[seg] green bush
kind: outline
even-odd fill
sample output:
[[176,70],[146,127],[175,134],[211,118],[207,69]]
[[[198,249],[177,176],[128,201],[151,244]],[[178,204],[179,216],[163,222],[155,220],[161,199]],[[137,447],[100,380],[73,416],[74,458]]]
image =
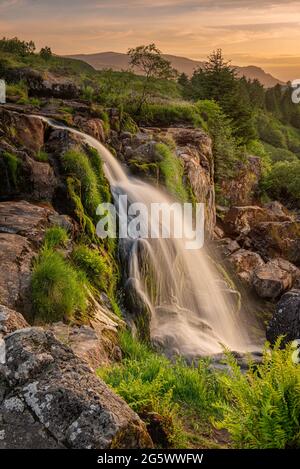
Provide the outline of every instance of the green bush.
[[49,249],[53,249],[59,247],[65,247],[69,240],[69,238],[67,231],[62,227],[58,226],[53,226],[46,231],[44,239],[44,246]]
[[187,103],[151,103],[143,105],[139,115],[135,115],[135,110],[128,105],[126,109],[134,118],[138,123],[144,125],[167,126],[182,124],[189,125],[195,127],[201,127],[205,126],[203,121],[195,105]]
[[183,202],[188,200],[188,195],[183,183],[183,178],[184,170],[182,161],[178,158],[166,144],[162,143],[158,143],[155,147],[156,151],[160,155],[161,159],[159,163],[159,167],[162,177],[164,183],[169,192]]
[[276,119],[269,115],[263,113],[257,114],[256,122],[256,126],[260,139],[269,144],[275,147],[287,148],[287,144],[286,139],[284,133],[281,128],[281,126]]
[[264,188],[271,197],[281,200],[283,203],[288,202],[292,205],[300,207],[300,160],[295,161],[284,161],[275,163],[270,172],[264,180],[262,184]]
[[218,427],[227,429],[230,433],[235,446],[239,448],[255,448],[259,449],[274,448],[300,448],[300,366],[292,362],[292,350],[290,346],[281,351],[278,344],[272,351],[266,346],[262,363],[258,365],[252,365],[246,373],[242,372],[233,356],[227,353],[227,362],[231,370],[230,374],[219,376],[227,401],[220,401],[216,406],[223,414],[223,419],[219,421]]
[[27,86],[24,81],[20,81],[19,83],[12,84],[8,84],[6,87],[6,93],[7,97],[19,97],[18,102],[26,104],[28,101],[28,91]]
[[113,273],[111,266],[108,259],[108,256],[104,257],[98,250],[93,250],[83,245],[79,245],[74,247],[72,254],[72,258],[74,262],[80,269],[84,271],[89,281],[96,287],[107,292],[107,293],[111,292],[115,285]]
[[79,317],[83,317],[87,307],[87,296],[84,279],[63,257],[60,253],[44,248],[41,252],[33,268],[31,284],[33,310],[34,312],[34,319],[36,323],[50,323],[67,319],[72,321],[77,313]]

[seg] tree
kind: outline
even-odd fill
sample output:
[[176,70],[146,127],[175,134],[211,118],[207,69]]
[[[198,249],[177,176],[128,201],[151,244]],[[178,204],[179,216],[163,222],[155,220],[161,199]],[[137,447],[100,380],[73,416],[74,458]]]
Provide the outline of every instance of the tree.
[[226,116],[230,118],[232,122],[233,135],[238,138],[240,144],[246,144],[255,137],[255,131],[253,121],[253,111],[244,79],[238,78],[234,67],[224,60],[221,48],[209,55],[207,62],[201,67],[195,71],[191,80],[191,92],[192,98],[203,100],[213,100],[219,104]]
[[129,62],[131,67],[141,72],[144,78],[141,94],[138,100],[137,113],[140,113],[142,107],[147,101],[151,93],[151,86],[154,79],[163,79],[168,80],[176,78],[177,72],[172,67],[170,62],[162,57],[161,53],[154,43],[140,46],[128,50]]
[[52,57],[52,52],[50,47],[46,46],[43,48],[41,48],[39,55],[45,60],[47,61],[48,60]]

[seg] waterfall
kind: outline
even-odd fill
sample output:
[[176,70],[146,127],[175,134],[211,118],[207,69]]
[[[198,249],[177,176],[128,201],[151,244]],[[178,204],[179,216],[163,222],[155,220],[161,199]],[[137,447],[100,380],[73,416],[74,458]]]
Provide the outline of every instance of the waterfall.
[[[127,282],[134,289],[135,297],[145,304],[150,314],[150,332],[152,341],[171,354],[175,353],[190,357],[215,354],[222,351],[222,344],[235,351],[244,352],[257,349],[249,338],[242,311],[237,311],[216,267],[209,257],[205,248],[190,251],[185,248],[185,239],[119,239],[119,246],[126,260]],[[91,136],[41,117],[53,128],[65,130],[81,136],[84,142],[97,150],[102,159],[106,176],[110,183],[112,193],[114,198],[121,194],[126,194],[129,203],[136,202],[145,204],[150,210],[150,203],[173,203],[171,197],[157,187],[132,177],[128,173],[106,147]]]

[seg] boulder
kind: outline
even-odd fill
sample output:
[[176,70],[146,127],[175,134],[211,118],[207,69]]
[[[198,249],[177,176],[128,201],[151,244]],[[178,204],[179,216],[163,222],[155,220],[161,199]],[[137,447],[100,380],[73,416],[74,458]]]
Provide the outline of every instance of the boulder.
[[105,142],[105,133],[104,129],[103,122],[101,119],[97,118],[92,118],[92,119],[77,115],[77,116],[74,117],[74,123],[76,127],[77,127],[83,132],[93,137],[101,142]]
[[267,210],[262,208],[258,206],[232,206],[225,214],[223,222],[224,229],[227,234],[235,236],[246,235],[250,232],[251,228],[262,222],[270,220],[270,214]]
[[233,268],[235,272],[242,282],[246,284],[247,286],[251,286],[254,272],[257,268],[264,265],[264,262],[260,256],[256,253],[243,249],[239,249],[227,258]]
[[257,293],[261,298],[274,300],[280,296],[284,292],[292,287],[293,283],[293,274],[292,276],[293,266],[285,260],[275,260],[271,261],[266,264],[255,269],[253,276],[253,285]]
[[16,330],[20,329],[27,328],[29,325],[22,315],[16,311],[13,310],[3,305],[0,305],[0,337],[7,335]]
[[267,259],[279,257],[283,258],[296,265],[300,265],[300,221],[287,221],[283,222],[264,222],[259,224],[251,229],[248,235],[252,249],[260,253],[263,258]]
[[218,250],[221,254],[222,257],[225,258],[231,255],[237,251],[241,249],[241,248],[237,241],[230,238],[221,238],[216,241],[216,243]]
[[300,339],[300,290],[294,289],[284,294],[277,305],[275,312],[267,328],[266,336],[268,341],[272,344],[274,344],[279,336],[284,336],[282,344],[285,344],[296,339]]
[[40,328],[27,328],[13,333],[5,337],[6,363],[0,367],[0,425],[1,429],[0,448],[68,448],[73,449],[148,448],[154,446],[144,424],[122,399],[113,393],[102,380],[97,378],[85,362],[75,356],[71,349],[57,340],[51,332],[46,332]]

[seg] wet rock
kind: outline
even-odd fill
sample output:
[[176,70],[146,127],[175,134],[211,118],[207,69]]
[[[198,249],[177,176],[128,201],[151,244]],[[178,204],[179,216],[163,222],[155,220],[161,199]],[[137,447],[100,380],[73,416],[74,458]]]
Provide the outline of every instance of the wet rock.
[[105,142],[105,134],[102,120],[98,118],[94,118],[92,119],[81,116],[75,116],[74,119],[74,124],[83,132],[89,135],[90,135],[101,142]]
[[251,286],[254,273],[255,269],[264,265],[264,262],[261,257],[257,253],[243,249],[238,250],[228,257],[228,260],[232,266],[237,275],[246,285]]
[[231,255],[237,251],[241,249],[241,248],[237,241],[229,238],[222,238],[217,241],[217,245],[218,249],[222,256],[223,257],[225,258]]
[[152,442],[144,424],[122,399],[113,393],[102,380],[98,379],[84,362],[74,355],[70,348],[58,341],[51,332],[46,332],[39,328],[28,328],[9,335],[5,338],[6,350],[6,364],[0,368],[0,395],[5,395],[0,406],[1,437],[0,448],[64,447],[78,449],[139,448],[152,447]]
[[280,336],[284,336],[282,344],[285,344],[296,339],[300,339],[300,290],[295,289],[284,294],[276,306],[275,312],[267,328],[266,336],[268,341],[273,345]]
[[39,118],[29,115],[19,113],[8,110],[1,106],[0,111],[0,137],[2,133],[9,141],[14,143],[18,146],[26,149],[36,154],[41,149],[44,144],[44,124]]

